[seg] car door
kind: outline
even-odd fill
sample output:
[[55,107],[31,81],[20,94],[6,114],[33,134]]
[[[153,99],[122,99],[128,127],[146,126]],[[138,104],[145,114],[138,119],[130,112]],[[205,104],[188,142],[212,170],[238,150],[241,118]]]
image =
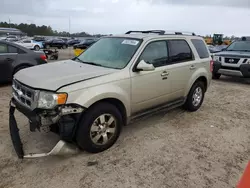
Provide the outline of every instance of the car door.
[[146,109],[168,102],[168,95],[171,94],[170,82],[165,71],[166,69],[168,57],[167,43],[163,40],[159,41],[153,41],[147,44],[137,61],[137,65],[142,59],[147,63],[153,64],[156,70],[148,71],[140,71],[138,72],[131,70],[131,104],[132,114],[140,111]]
[[184,39],[174,39],[172,40],[167,40],[168,45],[169,57],[169,63],[165,70],[168,74],[168,78],[170,82],[171,94],[169,97],[170,100],[174,100],[179,98],[184,97],[186,87],[192,75],[195,70],[195,64],[196,62],[193,54],[188,42]]
[[1,43],[0,41],[0,81],[2,82],[11,81],[12,79],[13,67],[13,63],[15,62],[17,54],[18,53],[12,50],[14,49],[10,46],[4,43]]
[[32,42],[31,40],[24,40],[23,42],[23,46],[29,49],[31,49],[33,47]]

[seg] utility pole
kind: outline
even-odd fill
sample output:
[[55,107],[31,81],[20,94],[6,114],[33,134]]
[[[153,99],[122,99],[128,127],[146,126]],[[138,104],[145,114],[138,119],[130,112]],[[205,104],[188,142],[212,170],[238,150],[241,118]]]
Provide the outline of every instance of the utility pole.
[[71,26],[71,20],[69,15],[69,36],[70,38]]
[[9,19],[9,26],[11,29],[11,24],[10,26],[11,22],[10,17]]

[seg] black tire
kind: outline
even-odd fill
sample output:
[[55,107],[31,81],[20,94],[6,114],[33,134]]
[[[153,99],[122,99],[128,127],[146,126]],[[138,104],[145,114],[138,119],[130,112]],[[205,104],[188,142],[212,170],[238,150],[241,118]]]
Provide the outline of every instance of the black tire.
[[[80,148],[88,152],[93,153],[98,153],[108,149],[109,148],[115,143],[119,136],[122,128],[123,127],[123,123],[121,114],[117,108],[113,105],[109,103],[105,102],[101,102],[94,105],[87,110],[84,114],[78,126],[78,129],[76,133],[76,140]],[[91,133],[91,127],[94,122],[98,117],[102,115],[103,114],[111,114],[114,118],[116,122],[116,128],[113,135],[107,143],[103,145],[99,145],[93,142],[90,135]]]
[[35,51],[39,51],[40,49],[40,48],[37,44],[34,48]]
[[[185,109],[191,112],[197,111],[199,109],[203,102],[205,94],[205,88],[204,83],[200,81],[196,81],[191,88],[188,95],[185,103],[184,106]],[[193,96],[197,88],[200,88],[201,89],[201,93],[202,93],[201,99],[198,105],[194,105],[193,98]]]
[[66,49],[67,47],[68,46],[64,45],[63,44],[62,49]]
[[17,72],[21,70],[29,67],[30,66],[25,65],[23,66],[21,66],[14,69],[13,74],[13,75],[17,73]]
[[222,74],[217,73],[213,73],[212,78],[213,79],[219,79],[221,75]]

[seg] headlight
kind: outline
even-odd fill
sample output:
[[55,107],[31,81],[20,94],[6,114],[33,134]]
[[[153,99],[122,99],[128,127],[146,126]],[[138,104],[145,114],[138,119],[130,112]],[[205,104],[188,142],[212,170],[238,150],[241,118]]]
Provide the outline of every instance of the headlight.
[[220,59],[220,57],[218,56],[214,56],[213,59],[215,61],[219,61]]
[[53,108],[58,105],[65,104],[67,99],[67,94],[65,93],[55,93],[43,91],[40,91],[39,93],[38,104],[38,108],[49,109]]

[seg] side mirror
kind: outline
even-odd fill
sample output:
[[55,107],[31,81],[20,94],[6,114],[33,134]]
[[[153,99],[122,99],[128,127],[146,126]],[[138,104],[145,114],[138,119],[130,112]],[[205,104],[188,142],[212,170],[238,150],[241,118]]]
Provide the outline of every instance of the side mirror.
[[153,64],[149,64],[147,63],[143,60],[141,60],[137,66],[136,69],[139,71],[151,71],[155,70],[155,66],[154,68]]

